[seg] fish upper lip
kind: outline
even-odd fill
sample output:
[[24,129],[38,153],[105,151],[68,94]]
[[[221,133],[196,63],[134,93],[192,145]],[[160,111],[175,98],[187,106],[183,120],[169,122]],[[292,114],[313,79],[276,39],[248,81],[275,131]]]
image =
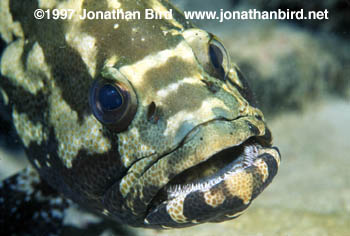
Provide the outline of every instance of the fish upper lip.
[[[165,153],[159,156],[154,163],[166,156],[174,152],[184,146],[184,144],[188,143],[191,139],[195,137],[197,133],[202,127],[210,124],[214,122],[219,121],[232,122],[249,116],[247,115],[243,115],[245,116],[238,116],[232,119],[229,119],[224,117],[220,117],[209,120],[199,124],[192,128],[179,143],[177,146],[168,152]],[[210,155],[210,157],[208,159],[212,157]],[[145,171],[143,173],[147,171],[145,169]],[[241,144],[236,144],[239,145]]]
[[[181,148],[192,139],[195,138],[195,137],[202,127],[208,125],[212,124],[214,122],[220,121],[227,122],[231,122],[244,118],[248,117],[248,115],[243,115],[245,116],[239,116],[235,118],[231,119],[225,118],[226,117],[221,117],[209,120],[205,122],[201,123],[197,125],[188,132],[182,140],[175,148],[170,151],[165,153],[162,155],[160,155],[154,163]],[[209,156],[202,162],[204,162],[212,158],[218,154],[226,150],[233,148],[238,147],[241,145],[247,146],[245,145],[252,144],[257,145],[263,148],[268,146],[260,142],[256,139],[253,140],[255,141],[251,141],[247,144],[248,143],[244,144],[248,140],[252,138],[256,137],[256,135],[251,135],[253,136],[249,137],[241,142],[228,147],[224,149],[222,149],[216,153]],[[195,165],[187,169],[190,169],[202,163],[199,163]],[[180,171],[177,175],[181,174],[184,171]],[[168,185],[170,181],[164,186],[164,187]],[[144,173],[146,172],[148,168],[143,172]],[[152,166],[150,164],[149,168]]]
[[[142,172],[141,176],[146,172],[148,168],[149,168],[155,163],[164,157],[172,153],[181,148],[184,144],[188,142],[194,137],[201,127],[202,127],[216,121],[220,121],[232,122],[239,119],[247,117],[247,115],[243,116],[239,116],[235,118],[231,119],[226,118],[224,117],[220,117],[209,120],[199,124],[192,128],[176,146],[172,149],[160,155],[159,156],[151,165]],[[126,172],[136,163],[143,159],[148,158],[152,156],[157,154],[157,152],[155,152],[151,154],[140,158],[136,160],[127,168]]]
[[[249,117],[246,115],[242,116],[238,116],[232,119],[224,118],[226,117],[220,117],[209,120],[199,124],[192,128],[185,136],[179,144],[173,151],[174,151],[179,148],[184,144],[188,142],[194,137],[201,127],[205,126],[213,122],[218,121],[232,122],[236,120],[238,120],[242,118]],[[169,153],[171,153],[170,151]]]
[[[191,129],[179,143],[176,147],[169,151],[164,153],[157,158],[156,159],[151,165],[142,172],[141,176],[155,163],[164,157],[176,151],[181,148],[193,138],[194,138],[201,128],[214,122],[220,121],[227,122],[233,122],[238,120],[244,118],[248,117],[248,115],[241,115],[231,119],[224,117],[218,117],[204,122],[197,125]],[[241,144],[247,140],[247,139],[242,141],[242,142],[232,146],[230,148],[241,145]],[[210,155],[207,159],[208,160],[214,155]],[[142,158],[136,161],[136,162],[142,159],[144,158]],[[221,152],[222,150],[218,151]],[[261,144],[260,144],[260,145],[264,146]],[[148,157],[143,157],[146,158]]]

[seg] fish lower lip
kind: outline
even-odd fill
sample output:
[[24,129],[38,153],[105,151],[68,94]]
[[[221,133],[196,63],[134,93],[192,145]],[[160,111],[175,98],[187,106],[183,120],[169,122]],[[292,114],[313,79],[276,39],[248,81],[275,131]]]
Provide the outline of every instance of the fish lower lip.
[[258,156],[258,149],[262,147],[253,137],[239,145],[228,148],[217,153],[209,158],[205,161],[182,172],[177,175],[166,185],[162,188],[152,202],[151,205],[157,205],[161,202],[170,200],[177,197],[178,195],[185,194],[188,192],[197,190],[204,191],[210,188],[221,181],[226,173],[232,172],[245,169],[252,165],[254,161]]
[[220,221],[228,220],[238,216],[249,206],[251,202],[272,180],[276,174],[280,160],[280,155],[278,149],[269,145],[265,146],[259,137],[252,137],[242,143],[223,150],[213,155],[204,162],[190,168],[178,174],[160,190],[149,205],[144,222],[150,225],[155,224],[162,225],[167,223],[162,220],[171,215],[181,223],[194,224],[206,222],[217,222],[216,218],[219,217]]

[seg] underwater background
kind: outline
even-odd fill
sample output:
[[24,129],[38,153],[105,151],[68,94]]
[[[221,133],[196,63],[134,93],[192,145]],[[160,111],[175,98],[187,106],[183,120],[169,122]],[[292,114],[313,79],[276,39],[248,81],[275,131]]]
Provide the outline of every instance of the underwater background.
[[[274,138],[274,144],[280,149],[282,160],[279,172],[273,182],[252,204],[244,214],[235,220],[214,224],[210,223],[184,229],[161,231],[118,226],[113,222],[103,220],[81,209],[72,209],[66,222],[68,223],[63,235],[228,235],[260,235],[318,235],[350,235],[350,54],[350,0],[322,0],[310,2],[298,0],[247,0],[243,1],[225,0],[212,1],[208,0],[175,0],[174,3],[182,10],[246,10],[250,9],[267,10],[285,9],[296,10],[329,10],[329,20],[286,21],[278,20],[226,20],[222,23],[212,20],[196,20],[196,25],[213,33],[221,38],[233,61],[238,65],[248,81],[265,116]],[[16,172],[27,164],[23,151],[21,151],[10,124],[6,122],[6,117],[1,117],[0,122],[0,178],[2,179]]]

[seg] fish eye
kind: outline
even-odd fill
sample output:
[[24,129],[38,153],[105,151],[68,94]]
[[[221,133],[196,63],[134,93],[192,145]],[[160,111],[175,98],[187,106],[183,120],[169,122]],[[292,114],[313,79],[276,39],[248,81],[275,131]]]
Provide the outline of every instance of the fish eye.
[[229,57],[227,52],[225,48],[222,43],[213,36],[209,43],[209,49],[208,51],[210,59],[212,66],[213,75],[223,80],[225,80],[226,75],[228,71],[229,65]]
[[117,109],[120,108],[123,103],[123,97],[119,88],[110,84],[105,84],[107,85],[103,85],[103,86],[99,91],[97,102],[101,104],[101,109],[105,111],[112,111]]
[[93,83],[90,92],[89,102],[93,114],[99,122],[113,128],[114,130],[121,131],[125,130],[131,122],[133,118],[136,111],[136,97],[133,91],[129,86],[119,82],[112,81],[101,79],[96,79]]
[[220,68],[223,60],[223,54],[220,48],[213,43],[211,43],[209,47],[209,52],[211,60],[212,63],[215,68]]
[[183,36],[185,40],[191,48],[198,62],[209,75],[218,79],[225,81],[230,68],[230,58],[228,53],[223,45],[219,39],[214,35],[206,31],[201,30],[197,29],[188,29],[183,32]]

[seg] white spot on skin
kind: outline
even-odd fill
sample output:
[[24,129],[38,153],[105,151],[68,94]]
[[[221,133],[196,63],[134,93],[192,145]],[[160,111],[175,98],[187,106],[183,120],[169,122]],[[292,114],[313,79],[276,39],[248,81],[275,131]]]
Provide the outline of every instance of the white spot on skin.
[[214,192],[214,193],[210,191],[206,191],[203,195],[204,196],[204,200],[206,204],[211,206],[211,207],[215,208],[219,206],[224,202],[226,198],[223,192],[222,191],[218,191]]
[[241,215],[243,213],[241,212],[237,212],[237,213],[230,215],[225,215],[226,217],[231,218],[237,217]]
[[33,215],[33,219],[37,219],[39,217],[39,213],[37,212],[36,211]]
[[[214,98],[209,98],[203,101],[201,105],[197,110],[191,111],[179,111],[179,112],[175,114],[167,120],[167,126],[164,132],[165,137],[166,136],[171,135],[175,135],[176,132],[179,139],[181,139],[187,134],[189,130],[187,129],[181,130],[180,126],[184,124],[185,121],[191,121],[191,123],[198,123],[198,121],[202,120],[206,120],[207,117],[215,117],[215,115],[213,115],[213,109],[219,107],[226,108],[226,106],[223,101],[217,98],[213,97]],[[183,135],[179,135],[179,129],[183,132]]]
[[[158,1],[154,0],[150,0],[151,6],[151,7],[156,13],[160,15],[164,15],[165,12],[169,12],[169,9],[167,8]],[[163,19],[169,21],[171,24],[177,28],[183,29],[183,25],[178,22],[173,18],[175,17],[171,17],[171,19]]]
[[246,205],[250,203],[252,199],[251,199],[253,192],[253,183],[254,179],[253,178],[252,173],[250,173],[241,169],[238,170],[231,173],[225,173],[225,186],[229,192],[232,196],[236,196],[241,199],[242,199],[243,203]]
[[53,8],[57,3],[57,1],[55,0],[39,0],[38,3],[38,8],[42,8],[49,9]]
[[116,9],[121,8],[122,4],[117,0],[108,0],[107,3],[108,3],[108,7],[114,9]]
[[41,168],[41,166],[38,160],[36,159],[35,158],[34,163],[38,168]]
[[24,114],[18,113],[15,107],[12,114],[14,125],[25,147],[29,146],[30,142],[35,142],[40,145],[42,141],[47,139],[47,134],[43,132],[42,126],[40,123],[36,124],[32,123],[29,118],[27,114]]
[[40,201],[42,201],[47,200],[47,196],[46,198],[42,193],[42,191],[37,191],[36,193],[35,191],[34,199],[36,199]]
[[1,87],[0,89],[0,93],[2,97],[4,104],[4,105],[8,105],[9,99],[7,94]]
[[181,195],[169,201],[166,206],[166,210],[171,218],[172,218],[172,220],[178,223],[183,223],[188,222],[187,218],[184,216],[183,211],[183,205],[186,195]]
[[268,148],[270,149],[265,148],[264,149],[260,149],[259,151],[259,155],[264,154],[262,153],[267,153],[271,155],[275,160],[276,161],[278,166],[280,165],[280,156],[278,152],[278,151],[273,148]]
[[[124,152],[125,147],[128,147],[129,143],[128,139],[126,139],[126,135],[124,138],[123,134],[120,134],[118,141],[118,149],[119,153],[123,153],[124,154],[120,157],[125,167],[129,166],[135,161],[138,156],[148,156],[155,152],[156,151],[152,148],[144,144],[140,143],[133,148],[130,152]],[[130,130],[130,132],[129,136],[134,140],[140,140],[140,134],[137,128],[135,127]]]
[[106,60],[105,63],[106,67],[112,67],[117,63],[118,59],[119,58],[115,55],[113,55],[113,56]]
[[50,199],[50,204],[53,205],[61,205],[62,203],[62,199],[60,198],[54,198]]
[[177,57],[181,56],[182,59],[186,61],[193,61],[194,57],[192,50],[188,45],[188,44],[184,42],[179,43],[175,48],[171,49],[167,49],[146,57],[142,60],[135,63],[131,65],[127,65],[120,68],[120,72],[128,78],[132,84],[137,85],[141,84],[143,81],[143,75],[152,68],[160,67],[165,64],[166,64],[169,58],[177,56]]
[[174,83],[170,84],[166,87],[161,89],[157,92],[157,96],[164,98],[170,94],[171,93],[176,91],[180,86],[180,85],[189,84],[200,84],[198,79],[196,78],[185,78],[183,79],[178,81]]
[[103,214],[107,216],[111,213],[106,209],[104,209],[102,213]]
[[171,229],[173,228],[163,225],[160,226],[164,229]]
[[63,218],[63,213],[60,211],[56,209],[52,209],[51,212],[50,212],[53,218],[58,218],[59,219]]
[[40,179],[37,173],[33,175],[34,170],[30,167],[27,167],[16,179],[16,184],[14,185],[10,185],[10,188],[14,190],[26,193],[27,195],[31,195],[34,191],[33,184],[36,184],[40,182]]
[[69,22],[73,24],[68,25],[71,26],[79,28],[81,23],[84,21],[80,20],[80,16],[82,13],[83,0],[66,1],[58,2],[57,0],[53,0],[55,1],[55,8],[61,10],[65,10],[70,9],[74,10],[74,14],[73,14],[71,19],[69,19]]
[[46,65],[45,58],[42,49],[37,42],[35,43],[32,48],[29,52],[26,62],[26,67],[23,66],[22,59],[23,50],[24,44],[24,40],[17,40],[9,45],[5,50],[2,56],[1,65],[1,74],[5,76],[15,85],[19,85],[27,91],[35,95],[38,91],[42,89],[44,85],[43,80],[43,73],[47,78],[51,72]]
[[103,153],[109,150],[111,146],[110,141],[102,135],[102,124],[95,119],[92,115],[85,117],[82,122],[78,122],[78,116],[76,111],[72,110],[62,97],[60,90],[53,85],[52,94],[49,99],[50,106],[52,107],[49,118],[51,123],[55,128],[56,138],[59,144],[58,147],[58,155],[64,163],[66,167],[71,168],[73,158],[77,156],[78,151],[83,148],[89,153]]
[[[31,76],[31,81],[36,81],[38,90],[43,88],[44,86],[42,79],[38,79],[43,77],[39,75],[41,74],[45,74],[46,78],[50,77],[51,71],[47,65],[45,60],[45,56],[43,50],[40,45],[36,42],[33,46],[32,49],[29,54],[27,60],[26,67],[30,69],[26,71],[33,74],[33,76]],[[26,83],[28,82],[27,80]]]
[[72,31],[71,32],[67,32],[66,37],[66,41],[74,48],[80,53],[82,59],[86,65],[91,76],[94,77],[96,72],[96,58],[97,54],[96,39],[93,37],[84,33],[79,33],[72,29]]
[[51,221],[50,220],[49,216],[48,218],[48,213],[44,211],[41,211],[40,214],[43,219],[47,222]]
[[267,164],[261,159],[259,159],[254,162],[254,166],[258,167],[258,169],[260,173],[262,176],[262,180],[264,183],[267,179],[269,175],[268,168]]

